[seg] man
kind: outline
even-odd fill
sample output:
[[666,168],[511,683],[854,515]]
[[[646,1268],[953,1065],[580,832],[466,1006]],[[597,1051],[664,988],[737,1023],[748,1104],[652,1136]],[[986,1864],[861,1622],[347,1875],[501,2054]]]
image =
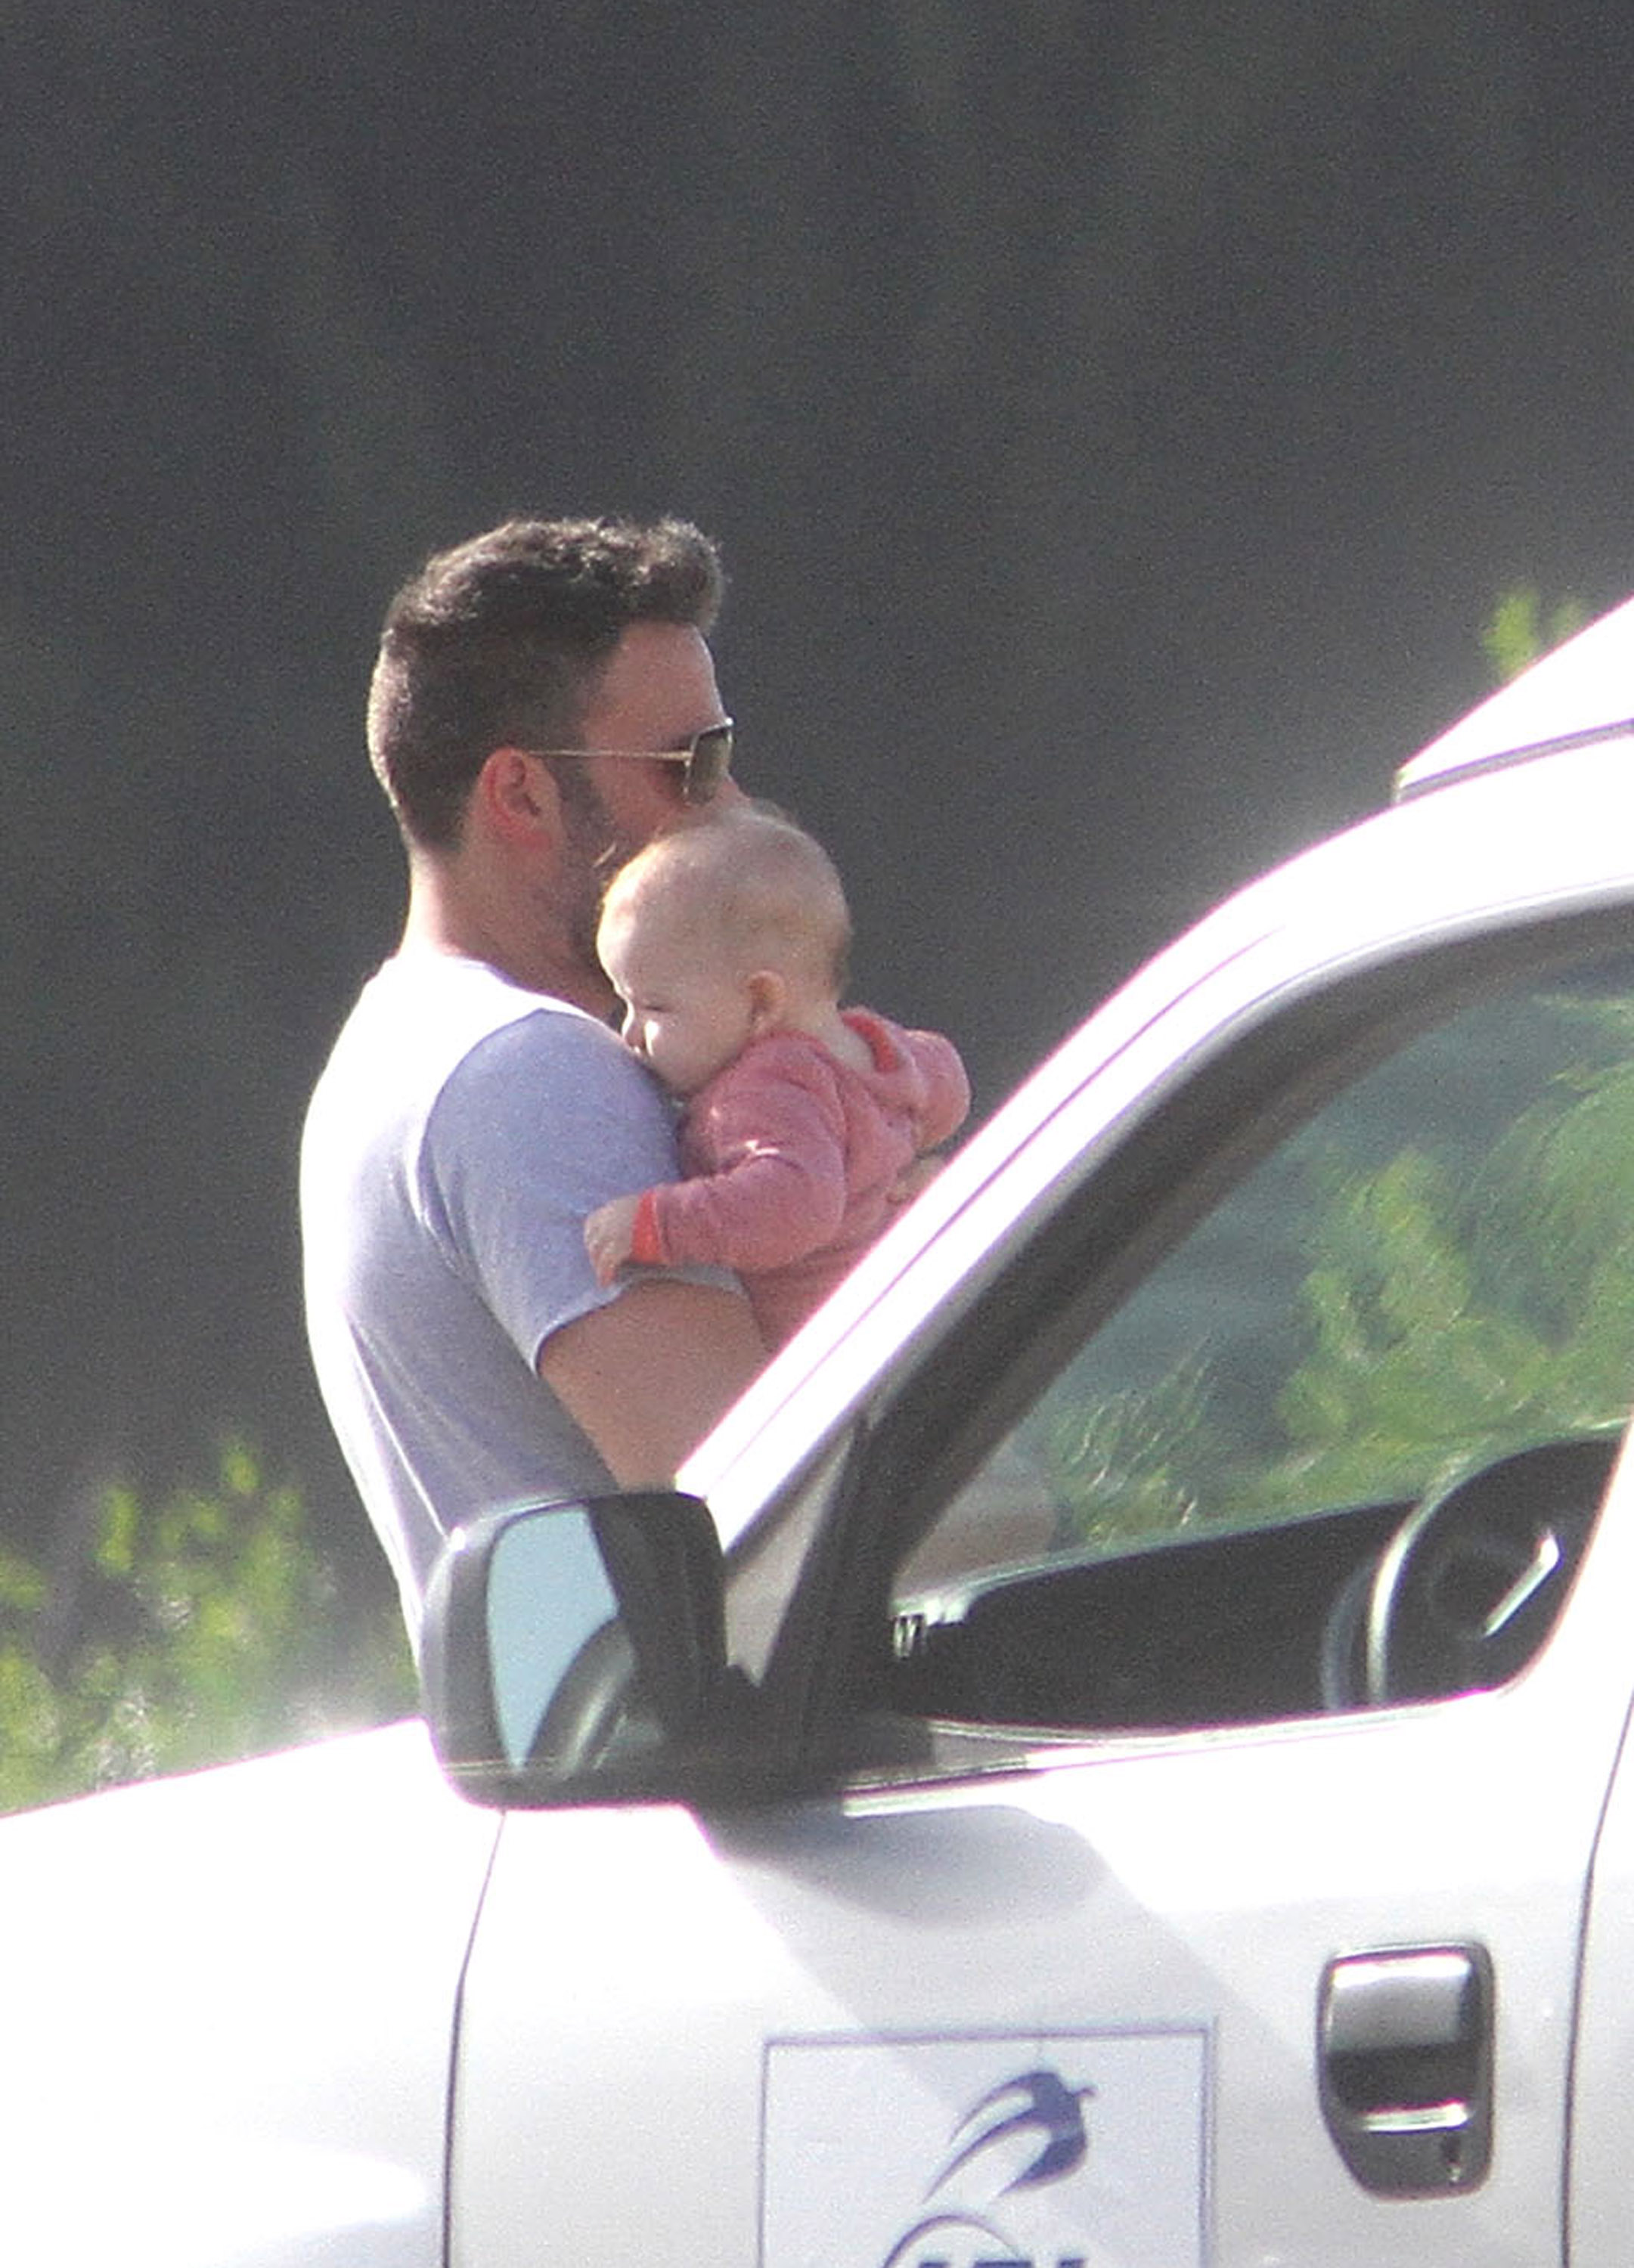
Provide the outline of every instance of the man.
[[301,1198],[308,1335],[331,1421],[394,1570],[416,1647],[424,1587],[443,1539],[465,1519],[510,1502],[665,1482],[764,1359],[746,1303],[731,1280],[693,1270],[603,1287],[584,1249],[583,1219],[599,1203],[675,1174],[671,1122],[659,1090],[606,1022],[615,998],[593,954],[597,910],[607,875],[658,833],[709,820],[732,797],[729,733],[707,644],[722,589],[714,547],[685,522],[512,521],[430,561],[388,609],[369,699],[369,751],[406,845],[410,896],[401,947],[365,987],[311,1101],[302,1148]]

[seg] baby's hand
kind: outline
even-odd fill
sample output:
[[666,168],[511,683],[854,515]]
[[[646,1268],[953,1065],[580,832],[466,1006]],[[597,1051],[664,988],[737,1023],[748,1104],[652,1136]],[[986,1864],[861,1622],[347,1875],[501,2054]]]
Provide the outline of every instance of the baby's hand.
[[584,1233],[586,1248],[599,1283],[610,1285],[631,1255],[635,1222],[639,1202],[638,1194],[617,1197],[599,1206],[585,1219]]
[[903,1167],[887,1193],[887,1202],[894,1207],[905,1207],[926,1189],[942,1169],[945,1160],[932,1151],[918,1154]]

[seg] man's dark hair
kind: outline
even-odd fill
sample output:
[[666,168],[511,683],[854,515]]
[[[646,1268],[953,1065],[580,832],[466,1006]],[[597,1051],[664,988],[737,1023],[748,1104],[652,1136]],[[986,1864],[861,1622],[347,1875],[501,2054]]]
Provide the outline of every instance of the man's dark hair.
[[694,525],[669,517],[648,526],[623,519],[513,519],[432,558],[398,592],[386,614],[370,696],[367,729],[371,759],[407,839],[427,849],[448,850],[459,842],[469,792],[488,755],[497,747],[559,748],[575,745],[587,699],[625,630],[646,621],[710,631],[724,585],[717,548]]

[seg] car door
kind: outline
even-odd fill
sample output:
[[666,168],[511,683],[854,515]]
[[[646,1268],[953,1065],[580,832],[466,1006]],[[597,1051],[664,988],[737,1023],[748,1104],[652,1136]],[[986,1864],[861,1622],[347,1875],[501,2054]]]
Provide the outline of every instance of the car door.
[[1171,1068],[1126,1139],[1056,1183],[947,1326],[885,1373],[821,1467],[762,1523],[781,1602],[737,1617],[784,1753],[786,1793],[704,1814],[663,1804],[507,1815],[465,1981],[451,2169],[452,2261],[489,2268],[552,2257],[812,2268],[1255,2268],[1562,2261],[1568,2098],[1586,1891],[1629,1705],[1634,1523],[1619,1446],[1634,1366],[1634,979],[1620,917],[1597,913],[1416,944],[1291,989]]

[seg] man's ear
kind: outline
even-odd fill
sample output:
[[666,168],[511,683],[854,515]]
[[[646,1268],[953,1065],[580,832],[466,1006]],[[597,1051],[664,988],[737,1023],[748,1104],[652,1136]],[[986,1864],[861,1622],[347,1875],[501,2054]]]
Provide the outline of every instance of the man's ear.
[[751,1012],[751,1035],[757,1036],[781,1027],[787,1005],[788,989],[784,978],[775,970],[762,969],[752,973],[747,981]]
[[513,747],[502,747],[490,752],[479,772],[472,798],[499,839],[511,842],[537,836],[541,828],[554,834],[559,828],[559,807],[556,785],[548,766]]

